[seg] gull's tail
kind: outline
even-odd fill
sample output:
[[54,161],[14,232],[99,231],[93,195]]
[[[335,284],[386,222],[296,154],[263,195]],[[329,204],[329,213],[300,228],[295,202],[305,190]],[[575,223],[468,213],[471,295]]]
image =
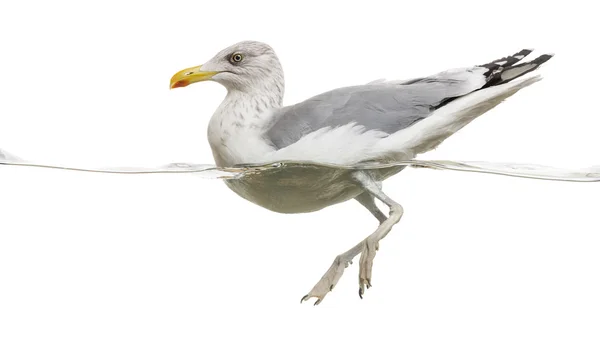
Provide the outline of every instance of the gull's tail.
[[462,69],[449,74],[440,74],[439,78],[456,76],[470,78],[485,77],[484,81],[475,89],[462,96],[447,98],[435,107],[435,111],[430,115],[409,127],[395,133],[386,138],[381,140],[376,149],[382,151],[387,158],[391,155],[393,159],[413,158],[416,154],[423,153],[436,147],[445,139],[479,116],[493,108],[520,90],[540,80],[541,75],[522,77],[536,69],[551,58],[553,54],[545,54],[527,62],[520,61],[532,51],[527,48],[517,53],[474,68]]

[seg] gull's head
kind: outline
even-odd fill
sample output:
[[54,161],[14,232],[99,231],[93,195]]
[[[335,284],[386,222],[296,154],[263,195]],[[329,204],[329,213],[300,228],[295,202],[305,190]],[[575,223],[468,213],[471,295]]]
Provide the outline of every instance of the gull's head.
[[271,47],[264,43],[253,41],[243,41],[221,51],[204,64],[179,71],[171,78],[170,89],[184,87],[193,83],[210,80],[222,84],[229,90],[252,91],[250,90],[283,91],[283,72],[277,56]]

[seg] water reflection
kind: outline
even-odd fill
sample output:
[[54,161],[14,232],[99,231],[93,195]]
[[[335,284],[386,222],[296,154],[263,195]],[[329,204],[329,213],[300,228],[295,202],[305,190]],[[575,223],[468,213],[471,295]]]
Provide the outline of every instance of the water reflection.
[[[364,163],[347,166],[286,161],[262,165],[241,165],[234,167],[219,168],[213,165],[201,164],[175,163],[152,168],[134,167],[83,168],[27,162],[0,150],[0,164],[8,166],[46,168],[71,171],[120,174],[195,174],[203,178],[216,179],[237,179],[250,178],[256,181],[268,181],[289,182],[300,181],[306,184],[310,184],[310,178],[321,177],[341,178],[356,170],[366,170],[376,174],[387,175],[395,173],[408,166],[418,168],[422,168],[493,174],[507,176],[547,180],[579,182],[600,182],[600,167],[593,167],[582,169],[563,169],[540,165],[475,161],[423,160],[412,160],[389,163]],[[303,179],[296,179],[301,175]]]

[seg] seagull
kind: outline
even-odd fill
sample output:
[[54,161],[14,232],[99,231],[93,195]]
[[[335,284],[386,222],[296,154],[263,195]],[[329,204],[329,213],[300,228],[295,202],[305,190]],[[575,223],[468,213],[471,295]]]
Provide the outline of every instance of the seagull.
[[[406,80],[379,80],[366,84],[334,89],[290,106],[283,106],[284,86],[284,73],[278,57],[269,45],[255,41],[243,41],[224,49],[204,64],[179,71],[171,78],[170,89],[178,88],[202,81],[214,81],[227,88],[227,95],[210,119],[207,135],[216,165],[220,167],[229,167],[242,164],[264,164],[285,161],[346,166],[360,163],[405,161],[435,148],[444,140],[473,120],[520,90],[540,80],[540,75],[529,74],[554,55],[544,54],[530,61],[523,61],[533,50],[524,49],[514,54],[485,64],[448,70],[430,76]],[[353,199],[366,208],[380,222],[375,231],[351,248],[337,256],[328,270],[300,302],[316,297],[314,305],[319,304],[336,285],[345,270],[359,253],[359,295],[361,299],[371,285],[373,261],[381,241],[400,220],[404,212],[403,207],[382,191],[382,181],[401,171],[403,167],[378,170],[353,170],[343,178],[315,176],[309,172],[296,174],[285,181],[263,181],[225,180],[228,187],[246,200],[278,213],[307,213]],[[375,198],[390,208],[386,216],[376,205]]]

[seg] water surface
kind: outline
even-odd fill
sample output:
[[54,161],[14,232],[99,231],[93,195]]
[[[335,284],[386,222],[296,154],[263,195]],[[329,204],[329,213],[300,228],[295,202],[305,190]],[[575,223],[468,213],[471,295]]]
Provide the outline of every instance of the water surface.
[[578,169],[566,169],[540,165],[529,164],[474,161],[429,160],[411,160],[389,163],[364,163],[352,165],[342,165],[322,164],[291,161],[284,161],[275,163],[255,165],[244,165],[220,168],[214,165],[204,164],[174,163],[156,167],[118,167],[84,168],[69,166],[43,164],[25,161],[4,151],[0,150],[0,165],[16,167],[45,168],[69,171],[120,174],[195,174],[203,178],[214,179],[237,179],[256,176],[267,177],[285,171],[299,176],[308,171],[312,172],[317,171],[323,174],[357,170],[373,170],[396,169],[400,167],[428,168],[429,169],[481,173],[524,178],[558,181],[583,182],[600,182],[600,166]]

